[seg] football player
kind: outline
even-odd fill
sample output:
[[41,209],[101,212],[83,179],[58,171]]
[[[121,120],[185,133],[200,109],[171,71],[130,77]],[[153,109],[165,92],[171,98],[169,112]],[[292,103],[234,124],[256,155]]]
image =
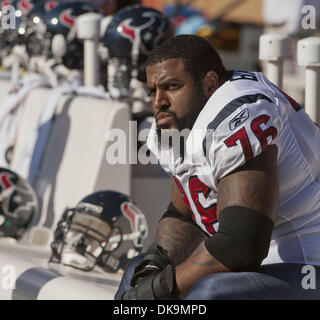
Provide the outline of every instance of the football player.
[[[308,264],[316,266],[320,264],[320,250],[317,244],[320,240],[320,131],[298,103],[281,91],[260,73],[235,70],[227,71],[215,49],[205,39],[192,35],[181,35],[168,40],[153,51],[148,59],[146,70],[148,88],[152,97],[155,118],[147,142],[150,149],[157,157],[162,167],[173,178],[171,202],[159,222],[155,241],[145,253],[128,266],[115,299],[291,299],[320,298],[319,292],[303,289],[302,265]],[[187,135],[181,135],[183,130],[187,130]]]

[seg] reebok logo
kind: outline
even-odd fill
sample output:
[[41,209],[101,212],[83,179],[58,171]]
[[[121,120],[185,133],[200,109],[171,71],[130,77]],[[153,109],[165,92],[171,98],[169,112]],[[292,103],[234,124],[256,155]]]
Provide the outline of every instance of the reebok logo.
[[249,118],[249,112],[247,108],[243,110],[232,119],[229,123],[230,130],[232,131],[242,124],[244,122]]

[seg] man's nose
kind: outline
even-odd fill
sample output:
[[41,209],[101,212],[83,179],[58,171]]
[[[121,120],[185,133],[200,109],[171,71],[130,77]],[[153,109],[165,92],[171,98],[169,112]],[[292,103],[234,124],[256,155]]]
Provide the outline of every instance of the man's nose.
[[170,107],[170,103],[167,95],[164,90],[160,89],[158,89],[155,94],[153,105],[154,107],[154,111],[157,112],[162,109],[165,110],[169,108]]

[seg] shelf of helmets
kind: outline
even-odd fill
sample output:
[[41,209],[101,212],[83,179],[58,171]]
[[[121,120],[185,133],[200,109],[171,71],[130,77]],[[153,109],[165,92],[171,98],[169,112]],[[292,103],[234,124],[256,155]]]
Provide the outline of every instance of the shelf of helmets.
[[[95,191],[106,189],[113,189],[130,195],[131,169],[128,164],[110,166],[106,162],[105,157],[108,144],[106,136],[114,128],[120,129],[128,137],[128,124],[130,117],[129,109],[127,105],[104,98],[96,98],[88,96],[78,96],[71,93],[60,96],[55,107],[54,117],[47,142],[42,151],[42,161],[36,173],[36,181],[33,185],[39,200],[40,209],[32,224],[19,242],[12,239],[2,238],[0,242],[0,268],[5,271],[8,266],[13,268],[13,283],[5,283],[10,274],[2,273],[2,286],[0,286],[0,299],[112,299],[120,281],[120,275],[92,273],[88,275],[82,272],[78,274],[75,269],[66,273],[66,268],[56,271],[49,268],[50,246],[57,223],[60,219],[65,208],[75,206],[81,198]],[[52,99],[52,89],[44,88],[40,86],[29,91],[22,103],[18,104],[21,110],[11,162],[9,168],[24,177],[23,163],[26,156],[26,149],[32,136],[38,132],[38,119]],[[1,97],[6,97],[12,88],[12,77],[4,73],[0,84]]]
[[[33,280],[28,282],[29,290],[24,290],[20,295],[23,299],[31,298],[23,292],[41,290],[37,287],[43,284],[44,279],[51,279],[45,289],[41,289],[42,295],[38,294],[37,298],[95,299],[99,298],[99,292],[101,299],[112,299],[119,282],[119,276],[115,274],[105,274],[99,278],[118,280],[111,285],[103,285],[106,291],[96,290],[96,286],[92,284],[97,275],[92,275],[88,282],[88,275],[84,274],[83,279],[71,279],[70,274],[62,279],[57,276],[51,280],[52,274],[42,270],[48,268],[48,260],[50,256],[50,245],[55,227],[66,207],[74,207],[81,198],[95,191],[111,189],[130,194],[144,212],[150,213],[147,217],[149,228],[149,244],[152,240],[156,226],[154,222],[165,210],[169,197],[168,179],[157,166],[151,166],[108,165],[105,158],[108,145],[105,138],[108,131],[113,128],[121,129],[128,134],[129,110],[127,106],[107,99],[99,99],[88,97],[78,97],[69,94],[61,97],[56,110],[55,119],[48,142],[43,155],[43,163],[38,175],[37,182],[34,186],[37,194],[42,196],[42,209],[32,227],[28,230],[21,241],[17,243],[11,239],[0,239],[0,268],[6,265],[14,265],[16,274],[17,283],[21,283],[21,277],[28,276],[29,270],[39,270],[33,276]],[[29,137],[34,131],[37,117],[52,90],[44,88],[36,88],[31,91],[24,102],[23,116],[20,123],[11,166],[11,170],[19,169],[17,164],[23,155],[23,148],[28,142]],[[17,291],[4,290],[0,289],[0,299],[12,299],[17,297]],[[54,286],[55,282],[67,288],[62,294],[55,295],[58,287]],[[84,292],[90,292],[91,288],[94,293],[83,296]],[[83,290],[74,290],[76,284]],[[159,205],[154,207],[155,199]],[[73,286],[67,286],[70,280]]]
[[[38,269],[46,263],[50,254],[50,244],[55,227],[66,207],[74,206],[82,198],[88,194],[103,189],[110,189],[130,194],[130,165],[120,165],[108,166],[105,160],[105,155],[107,146],[106,137],[107,132],[113,128],[121,129],[125,132],[128,132],[129,111],[126,105],[96,98],[65,95],[59,101],[56,109],[55,118],[49,138],[43,154],[43,162],[37,178],[37,182],[34,186],[36,192],[40,197],[42,205],[34,226],[28,230],[19,244],[3,238],[0,242],[0,266],[13,265],[16,270],[17,282],[21,275],[31,269]],[[18,163],[23,156],[24,146],[28,144],[28,140],[34,131],[38,116],[50,93],[50,89],[40,88],[31,91],[23,104],[23,115],[20,121],[11,166],[11,170],[19,169]],[[72,280],[74,289],[77,283],[83,290],[64,290],[65,297],[81,299],[83,292],[90,292],[91,283],[81,280]],[[40,285],[47,274],[39,273],[34,280],[40,280],[28,284],[30,290]],[[101,298],[111,298],[117,286],[113,285],[112,290],[107,286],[105,291],[101,289]],[[8,291],[0,289],[0,299],[8,299]],[[91,291],[95,293],[85,298],[99,298],[95,285]],[[50,296],[51,292],[56,288],[50,289],[44,298],[55,298]],[[67,279],[63,286],[68,288]],[[62,298],[60,293],[56,296]],[[11,297],[13,299],[15,290]]]
[[[130,194],[144,212],[150,213],[147,217],[149,228],[149,243],[155,233],[155,221],[164,210],[169,198],[168,180],[157,166],[149,166],[145,167],[137,165],[132,167],[126,164],[109,166],[105,158],[108,145],[105,138],[108,131],[113,128],[121,129],[128,134],[129,108],[125,105],[104,99],[66,95],[60,99],[56,110],[55,119],[47,145],[43,155],[43,162],[35,187],[36,193],[42,196],[42,208],[33,226],[26,233],[20,243],[7,239],[0,239],[0,268],[6,265],[14,266],[17,282],[15,290],[5,290],[0,287],[0,299],[30,299],[36,296],[30,296],[28,292],[37,292],[36,299],[112,299],[118,286],[120,279],[118,274],[109,274],[83,273],[82,278],[74,278],[74,271],[70,272],[65,276],[59,276],[49,269],[48,261],[51,253],[50,244],[53,238],[53,232],[65,208],[75,206],[81,198],[95,191],[111,189]],[[37,116],[50,93],[50,89],[38,88],[31,91],[25,101],[22,119],[20,123],[12,161],[12,170],[18,169],[18,163],[29,136],[34,130]],[[155,198],[160,204],[155,208]],[[100,288],[95,286],[98,280]],[[63,286],[63,292],[58,291]],[[35,272],[30,275],[31,270]]]
[[[60,97],[55,108],[54,118],[46,144],[42,154],[42,160],[33,185],[39,200],[40,210],[20,242],[5,238],[0,238],[0,272],[0,283],[7,283],[6,267],[14,267],[14,280],[12,289],[0,284],[0,299],[112,299],[120,281],[121,274],[112,274],[80,271],[61,268],[57,271],[47,264],[51,253],[50,246],[55,228],[66,207],[73,207],[85,196],[99,190],[115,190],[132,196],[146,216],[149,227],[149,235],[146,246],[153,240],[156,226],[154,222],[162,215],[168,202],[170,190],[168,177],[155,165],[128,165],[130,163],[109,165],[106,160],[106,153],[110,144],[105,137],[114,129],[121,130],[130,139],[128,124],[131,116],[128,105],[106,98],[97,98],[86,96],[77,96],[71,92]],[[29,140],[38,130],[38,118],[52,98],[52,89],[38,86],[30,91],[19,106],[21,110],[11,162],[9,168],[27,179],[23,166]],[[12,89],[12,75],[2,72],[0,79],[1,104]],[[129,142],[124,151],[128,152]]]

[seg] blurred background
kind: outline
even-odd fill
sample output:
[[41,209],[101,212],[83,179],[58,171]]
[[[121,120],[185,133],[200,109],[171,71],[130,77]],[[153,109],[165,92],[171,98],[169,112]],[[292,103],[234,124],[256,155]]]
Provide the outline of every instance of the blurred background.
[[[144,4],[163,11],[173,20],[176,34],[197,34],[207,38],[218,50],[227,68],[232,69],[242,69],[254,71],[263,71],[263,64],[259,59],[259,37],[264,33],[277,32],[289,35],[292,39],[289,59],[284,60],[284,89],[303,105],[304,95],[304,69],[298,66],[296,61],[297,41],[305,37],[320,36],[320,0],[182,0],[178,1],[166,0],[142,0]],[[312,6],[315,10],[314,21],[308,21],[307,13],[308,6]],[[301,22],[304,17],[310,24],[310,29],[304,29]]]

